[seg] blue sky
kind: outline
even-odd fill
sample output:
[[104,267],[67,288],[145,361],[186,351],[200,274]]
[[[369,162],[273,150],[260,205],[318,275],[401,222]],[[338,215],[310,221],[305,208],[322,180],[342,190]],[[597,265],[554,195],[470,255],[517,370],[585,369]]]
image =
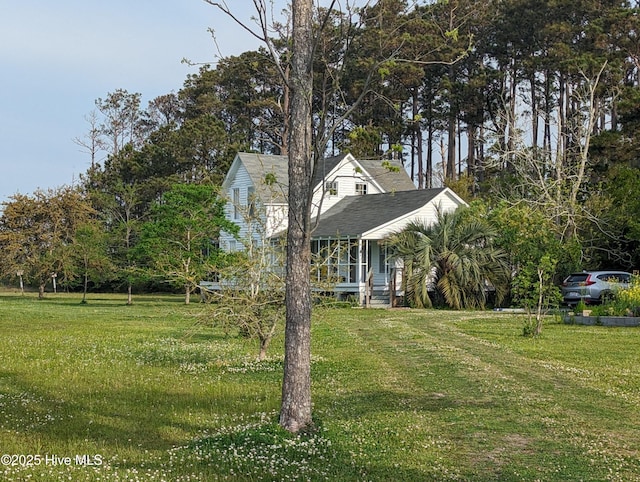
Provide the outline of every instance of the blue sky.
[[[119,88],[143,94],[143,106],[156,96],[179,90],[188,74],[197,72],[197,68],[181,63],[183,57],[195,62],[214,62],[220,55],[207,29],[214,28],[221,55],[226,56],[257,48],[259,43],[216,9],[200,0],[63,0],[56,2],[48,0],[0,0],[0,203],[15,193],[30,194],[39,188],[45,189],[72,184],[88,168],[90,159],[72,140],[84,136],[90,127],[85,118],[95,107],[94,101]],[[228,2],[241,18],[249,20],[253,6],[252,0],[234,0]]]

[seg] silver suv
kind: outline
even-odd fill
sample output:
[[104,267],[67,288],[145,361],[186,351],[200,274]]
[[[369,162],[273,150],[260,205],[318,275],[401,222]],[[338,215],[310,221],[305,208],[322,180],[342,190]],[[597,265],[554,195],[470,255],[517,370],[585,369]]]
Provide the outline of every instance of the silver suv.
[[599,303],[611,296],[618,290],[628,288],[632,277],[631,273],[620,271],[586,271],[581,273],[575,273],[568,276],[564,281],[561,287],[562,294],[564,302],[569,305],[574,305],[581,301],[587,304],[592,303]]

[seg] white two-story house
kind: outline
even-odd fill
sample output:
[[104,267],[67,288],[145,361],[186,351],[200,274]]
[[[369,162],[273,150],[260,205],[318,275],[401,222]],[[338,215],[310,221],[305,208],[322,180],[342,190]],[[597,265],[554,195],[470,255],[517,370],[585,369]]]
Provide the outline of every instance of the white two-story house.
[[[417,190],[399,161],[357,160],[350,153],[322,160],[316,168],[313,182],[312,215],[313,222],[312,245],[316,265],[313,272],[319,282],[329,276],[334,280],[333,291],[342,296],[355,296],[366,305],[374,294],[392,297],[401,289],[401,273],[390,260],[384,244],[385,238],[413,221],[432,222],[436,217],[436,209],[453,210],[466,203],[449,188]],[[220,238],[221,248],[228,251],[242,249],[240,241],[251,237],[255,243],[283,236],[287,226],[288,157],[247,153],[238,153],[222,185],[223,195],[227,196],[226,216],[240,227],[240,234],[235,236],[222,232]]]

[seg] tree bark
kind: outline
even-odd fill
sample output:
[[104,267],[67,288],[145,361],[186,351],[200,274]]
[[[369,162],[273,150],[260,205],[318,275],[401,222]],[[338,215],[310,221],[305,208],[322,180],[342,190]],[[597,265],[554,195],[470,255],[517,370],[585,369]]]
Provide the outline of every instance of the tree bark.
[[424,189],[425,185],[423,161],[422,131],[418,120],[416,121],[420,113],[419,98],[419,93],[417,88],[412,89],[412,115],[413,123],[412,138],[413,142],[412,157],[413,157],[415,153],[416,162],[412,162],[412,180],[415,181],[414,172],[414,167],[417,162],[417,169],[418,189]]
[[[451,87],[450,92],[448,120],[448,131],[447,138],[448,142],[446,170],[445,177],[452,180],[456,180],[456,141],[457,113],[455,108],[454,94]],[[453,87],[455,80],[455,73],[454,66],[450,64],[448,74],[450,83]]]
[[286,301],[285,354],[280,423],[283,428],[294,433],[312,426],[310,365],[311,359],[311,307],[310,284],[310,209],[312,166],[311,106],[313,81],[312,59],[314,39],[312,33],[312,0],[293,0],[292,5],[293,32],[289,137],[289,164],[287,256],[286,261]]

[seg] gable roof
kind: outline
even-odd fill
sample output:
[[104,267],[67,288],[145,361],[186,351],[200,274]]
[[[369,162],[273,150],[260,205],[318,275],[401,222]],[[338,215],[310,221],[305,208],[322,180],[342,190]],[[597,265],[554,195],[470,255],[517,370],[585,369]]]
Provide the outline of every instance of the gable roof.
[[387,192],[396,191],[415,190],[416,188],[413,182],[400,161],[396,160],[366,159],[355,159],[350,153],[323,159],[316,169],[313,181],[314,188],[322,183],[331,173],[335,169],[344,161],[350,161],[362,168],[362,176],[363,180],[367,180],[377,183],[383,191]]
[[[400,162],[396,160],[385,161],[381,160],[357,160],[350,154],[344,154],[337,156],[323,159],[316,169],[312,185],[314,189],[323,182],[326,177],[344,161],[353,162],[361,167],[363,171],[362,178],[374,182],[376,182],[385,192],[412,190],[416,189],[413,182]],[[276,184],[281,192],[286,196],[288,185],[288,157],[280,155],[269,155],[254,153],[238,152],[223,185],[237,172],[240,162],[244,165],[259,197],[264,200],[273,198],[273,187],[267,184],[265,180],[268,174],[272,174]]]
[[322,159],[315,169],[314,177],[312,181],[312,187],[314,188],[325,180],[325,179],[341,162],[349,157],[353,158],[350,154],[346,153],[341,155],[336,156]]
[[[273,176],[273,180],[281,192],[286,196],[288,181],[288,164],[286,156],[252,153],[238,152],[223,184],[223,187],[236,174],[241,162],[245,168],[255,188],[257,196],[263,200],[272,199],[274,190],[272,185],[266,182],[267,175]],[[280,201],[285,202],[283,197]]]
[[337,235],[348,236],[359,236],[367,232],[410,214],[426,205],[444,192],[448,192],[459,199],[449,188],[438,188],[436,189],[416,190],[346,197],[322,214],[319,223],[312,233],[312,237],[333,237]]
[[380,185],[385,192],[417,190],[416,187],[400,161],[396,160],[391,160],[385,161],[378,159],[370,159],[368,160],[356,160],[371,177],[376,182]]

